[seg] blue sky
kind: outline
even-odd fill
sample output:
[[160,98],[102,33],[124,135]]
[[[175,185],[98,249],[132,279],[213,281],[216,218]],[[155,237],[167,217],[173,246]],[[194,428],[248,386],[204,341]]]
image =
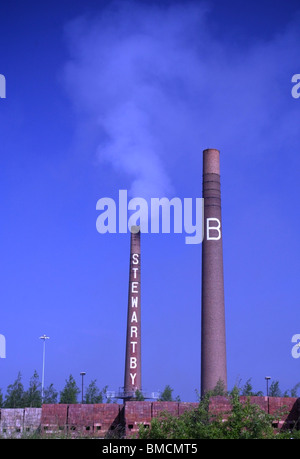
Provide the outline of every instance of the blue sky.
[[[299,360],[291,357],[292,336],[300,332],[299,309],[299,196],[300,140],[299,131],[300,101],[291,96],[291,77],[299,72],[300,7],[298,1],[262,1],[245,4],[237,1],[121,1],[62,1],[40,2],[14,0],[1,5],[0,73],[6,77],[7,97],[0,100],[1,281],[0,298],[1,310],[0,333],[6,337],[7,357],[0,360],[0,386],[4,392],[20,370],[25,387],[35,370],[42,373],[42,343],[38,337],[47,333],[45,385],[52,383],[60,391],[71,373],[80,384],[80,371],[86,371],[86,383],[96,378],[99,386],[115,390],[123,385],[125,354],[129,251],[129,234],[101,235],[96,231],[96,203],[102,197],[117,198],[119,189],[127,189],[130,197],[201,197],[202,175],[202,151],[207,147],[221,150],[221,172],[228,377],[228,387],[251,378],[255,390],[265,390],[265,375],[279,381],[282,390],[291,389],[299,380]],[[144,234],[142,238],[142,377],[144,390],[162,390],[168,383],[184,401],[195,401],[200,380],[201,245],[186,245],[182,234]]]

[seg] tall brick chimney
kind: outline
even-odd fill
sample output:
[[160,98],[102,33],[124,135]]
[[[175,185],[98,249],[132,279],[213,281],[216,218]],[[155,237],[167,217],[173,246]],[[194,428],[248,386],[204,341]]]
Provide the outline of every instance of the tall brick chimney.
[[131,233],[130,256],[129,286],[128,299],[127,329],[126,350],[124,388],[124,399],[134,398],[136,390],[141,391],[141,261],[140,238],[140,226],[131,226]]
[[202,245],[202,283],[201,350],[201,394],[204,395],[207,391],[211,390],[215,387],[219,380],[223,381],[226,390],[227,386],[226,344],[225,327],[225,314],[223,268],[222,227],[221,210],[220,167],[220,155],[218,150],[214,149],[207,149],[203,151],[203,187],[204,209],[204,237]]

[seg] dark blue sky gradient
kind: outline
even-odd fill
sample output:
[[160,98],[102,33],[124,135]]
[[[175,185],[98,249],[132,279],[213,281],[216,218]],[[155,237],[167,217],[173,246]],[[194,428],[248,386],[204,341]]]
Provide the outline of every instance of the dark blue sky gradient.
[[[117,197],[119,189],[127,189],[136,197],[138,192],[163,193],[169,197],[201,197],[202,150],[209,147],[221,149],[221,158],[228,377],[228,387],[251,378],[255,390],[265,390],[265,375],[279,381],[282,390],[291,389],[299,380],[299,360],[291,357],[292,335],[300,333],[299,310],[299,195],[300,141],[299,132],[300,100],[291,98],[291,75],[300,72],[300,1],[271,1],[249,2],[212,0],[205,2],[146,1],[113,3],[109,1],[9,1],[0,5],[0,71],[7,80],[7,99],[0,99],[0,193],[1,312],[0,333],[6,336],[7,357],[0,360],[0,386],[4,392],[20,370],[25,387],[34,371],[42,372],[42,334],[48,334],[45,382],[61,390],[70,373],[80,382],[79,371],[87,371],[86,383],[96,378],[100,388],[107,384],[112,391],[122,386],[124,373],[129,251],[129,235],[100,235],[96,230],[96,202],[102,197]],[[195,401],[200,381],[201,246],[185,245],[183,235],[150,235],[142,235],[142,321],[143,385],[146,390],[161,390],[169,383],[183,401]],[[136,142],[139,155],[137,161],[130,147],[132,141]]]

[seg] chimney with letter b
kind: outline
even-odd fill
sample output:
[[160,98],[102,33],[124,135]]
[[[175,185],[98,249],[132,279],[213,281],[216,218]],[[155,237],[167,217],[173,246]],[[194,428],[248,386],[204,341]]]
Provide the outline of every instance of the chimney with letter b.
[[212,149],[208,149],[203,151],[203,187],[204,209],[204,237],[202,245],[202,291],[201,332],[201,394],[203,395],[208,391],[213,390],[219,381],[223,382],[225,391],[227,387],[226,348],[224,291],[223,268],[222,228],[221,209],[220,166],[220,155],[218,150]]

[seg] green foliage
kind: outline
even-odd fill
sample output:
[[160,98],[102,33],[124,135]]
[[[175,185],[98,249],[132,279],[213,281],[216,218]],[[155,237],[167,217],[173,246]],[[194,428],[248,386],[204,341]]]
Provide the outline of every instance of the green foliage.
[[[258,405],[251,403],[249,398],[244,402],[240,402],[239,392],[239,388],[236,388],[228,395],[231,406],[231,410],[227,413],[217,416],[209,412],[209,402],[211,395],[206,395],[200,402],[196,409],[186,411],[181,416],[177,417],[165,412],[160,417],[152,419],[150,429],[144,429],[142,425],[139,431],[139,438],[144,439],[265,439],[279,437],[275,432],[272,426],[272,422],[275,418],[261,409]],[[220,386],[215,389],[219,392]],[[291,438],[291,433],[287,437],[285,438]],[[295,432],[295,438],[299,435]]]
[[77,400],[78,395],[80,392],[80,390],[77,385],[75,380],[72,375],[70,375],[68,380],[66,380],[66,383],[63,389],[60,393],[60,403],[63,404],[74,404],[78,403]]
[[[2,391],[0,388],[0,408],[13,408],[36,407],[40,407],[44,404],[54,404],[58,403],[58,393],[55,389],[52,383],[44,389],[44,395],[42,401],[41,386],[38,374],[35,370],[34,373],[30,380],[28,389],[25,391],[22,381],[22,379],[20,371],[14,383],[10,384],[7,388],[5,399],[4,399]],[[96,380],[92,380],[86,390],[84,403],[110,403],[112,399],[107,396],[108,385],[104,387],[101,390],[96,386]],[[72,375],[70,375],[69,379],[65,381],[65,386],[60,393],[60,399],[59,403],[77,403],[77,398],[80,392]]]
[[30,380],[29,388],[28,389],[24,394],[24,406],[29,407],[41,407],[42,403],[41,386],[37,372],[35,371],[31,379]]
[[268,414],[257,405],[253,403],[250,403],[249,399],[242,403],[240,402],[237,390],[230,395],[232,410],[227,419],[223,424],[223,438],[238,439],[256,439],[271,438],[274,434],[272,423],[273,417]]
[[17,378],[14,383],[9,385],[7,388],[7,392],[4,403],[4,407],[7,408],[21,408],[25,407],[24,387],[22,383],[22,379],[20,371],[17,376]]
[[105,389],[100,390],[96,385],[96,380],[92,380],[88,387],[87,387],[85,395],[85,402],[86,404],[90,404],[103,403],[103,394]]
[[[34,373],[30,380],[28,389],[29,390],[25,391],[22,381],[21,373],[19,372],[15,382],[7,387],[7,391],[4,402],[3,400],[3,396],[0,389],[0,407],[9,408],[42,407],[41,382],[40,384],[38,372],[34,371]],[[49,387],[44,390],[44,398],[43,403],[57,403],[57,397],[58,393],[54,389],[52,383]]]
[[135,395],[135,400],[138,401],[144,401],[145,399],[142,393],[143,392],[141,392],[138,390],[136,390]]
[[290,394],[291,392],[291,397],[298,397],[298,393],[297,395],[298,390],[300,387],[300,382],[298,383],[291,389]]
[[216,385],[213,390],[209,392],[209,395],[212,396],[226,396],[227,394],[227,392],[225,388],[225,384],[223,380],[219,379]]
[[281,397],[282,395],[281,391],[279,387],[279,381],[273,381],[270,386],[269,391],[269,396],[274,397]]
[[160,398],[159,397],[158,401],[174,401],[180,402],[180,397],[178,396],[176,396],[175,401],[173,398],[172,394],[174,390],[169,386],[171,385],[166,385],[163,392],[162,391]]
[[162,401],[173,401],[173,399],[172,395],[173,389],[168,385],[166,385],[164,390],[161,394],[161,397],[157,400]]
[[241,393],[241,395],[248,396],[263,396],[263,392],[262,391],[254,392],[253,389],[251,382],[251,378],[249,378],[246,382],[242,388]]
[[214,425],[210,420],[207,403],[204,401],[199,403],[198,408],[194,410],[185,411],[181,416],[176,417],[166,412],[161,413],[159,417],[152,419],[150,429],[145,429],[142,425],[139,430],[139,438],[144,439],[181,439],[204,438],[217,438]]
[[53,404],[57,403],[58,395],[58,393],[54,388],[53,384],[51,383],[48,387],[44,389],[44,393],[43,404]]

